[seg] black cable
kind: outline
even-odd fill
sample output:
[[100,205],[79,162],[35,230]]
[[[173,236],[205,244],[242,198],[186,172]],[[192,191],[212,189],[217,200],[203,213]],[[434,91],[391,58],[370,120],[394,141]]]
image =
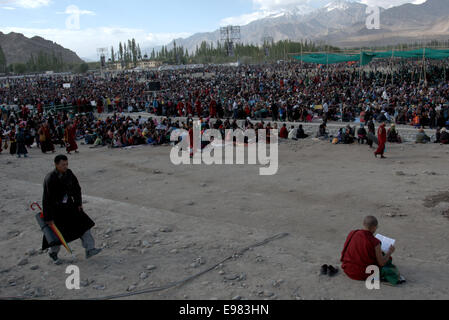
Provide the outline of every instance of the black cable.
[[[222,264],[238,256],[242,255],[251,249],[262,246],[276,240],[279,240],[288,236],[288,233],[282,233],[266,239],[260,242],[245,248],[234,254],[217,263],[213,266],[201,272],[191,276],[183,280],[179,281],[160,287],[156,287],[134,292],[120,294],[97,298],[84,299],[88,301],[113,300],[128,297],[140,295],[150,293],[158,292],[183,285],[213,270]],[[31,300],[30,298],[22,297],[0,297],[0,300],[19,301],[27,300]]]

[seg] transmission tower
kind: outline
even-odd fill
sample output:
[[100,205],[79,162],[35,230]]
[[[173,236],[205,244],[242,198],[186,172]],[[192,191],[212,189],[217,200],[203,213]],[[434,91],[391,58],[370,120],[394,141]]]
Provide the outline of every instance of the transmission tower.
[[239,41],[241,38],[241,33],[240,26],[226,26],[228,27],[224,27],[220,28],[221,37],[221,41],[224,41],[225,43],[226,48],[228,56],[234,56],[234,42]]
[[99,56],[100,60],[100,71],[103,76],[103,72],[106,67],[106,55],[108,52],[108,48],[97,48],[97,55]]
[[262,40],[265,53],[265,56],[268,57],[270,56],[270,54],[269,50],[271,46],[272,46],[274,42],[274,38],[270,36],[265,36],[267,37],[263,37]]

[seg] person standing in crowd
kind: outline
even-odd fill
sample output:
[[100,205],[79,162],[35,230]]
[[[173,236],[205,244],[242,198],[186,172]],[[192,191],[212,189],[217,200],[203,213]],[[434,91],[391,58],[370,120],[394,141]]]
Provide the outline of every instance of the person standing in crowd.
[[55,152],[55,148],[52,142],[52,139],[48,123],[44,123],[40,128],[38,132],[39,136],[40,143],[41,149],[44,154],[48,152]]
[[16,134],[15,127],[12,127],[11,131],[10,131],[9,135],[10,147],[9,145],[10,151],[10,153],[13,157],[17,152],[17,145]]
[[370,148],[373,148],[373,144],[374,144],[373,138],[376,136],[375,129],[376,131],[374,121],[372,119],[368,121],[368,137],[372,137],[367,139],[368,140],[368,144]]
[[23,124],[21,124],[19,128],[19,130],[16,135],[17,147],[17,157],[20,158],[21,158],[22,154],[26,159],[28,156],[28,152],[26,148],[26,144],[25,129]]
[[75,151],[75,153],[79,153],[78,148],[78,146],[76,142],[76,131],[77,123],[73,124],[69,123],[66,129],[65,128],[64,140],[66,144],[66,149],[68,154],[71,154],[72,151]]
[[0,154],[2,153],[3,149],[2,150],[3,144],[3,131],[1,127],[0,128]]
[[379,128],[378,131],[378,148],[374,154],[377,159],[378,154],[379,156],[380,154],[382,159],[386,159],[386,157],[384,156],[386,145],[387,140],[387,136],[386,125],[384,121]]

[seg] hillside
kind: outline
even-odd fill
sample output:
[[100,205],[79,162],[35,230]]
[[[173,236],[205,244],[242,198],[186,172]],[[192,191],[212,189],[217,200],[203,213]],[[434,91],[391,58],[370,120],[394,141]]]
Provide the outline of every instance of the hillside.
[[76,53],[57,44],[39,37],[28,38],[21,34],[12,32],[8,34],[0,33],[0,45],[4,52],[6,59],[8,65],[19,63],[27,63],[32,54],[36,58],[41,52],[49,56],[55,55],[57,57],[61,57],[63,62],[66,64],[79,64],[84,61],[78,57]]

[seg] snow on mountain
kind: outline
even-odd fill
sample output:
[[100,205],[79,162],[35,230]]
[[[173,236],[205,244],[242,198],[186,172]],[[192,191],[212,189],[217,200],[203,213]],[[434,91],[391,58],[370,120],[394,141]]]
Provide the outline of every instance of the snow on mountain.
[[350,4],[348,1],[342,0],[336,0],[332,2],[331,2],[323,7],[329,12],[335,10],[346,10],[350,8]]

